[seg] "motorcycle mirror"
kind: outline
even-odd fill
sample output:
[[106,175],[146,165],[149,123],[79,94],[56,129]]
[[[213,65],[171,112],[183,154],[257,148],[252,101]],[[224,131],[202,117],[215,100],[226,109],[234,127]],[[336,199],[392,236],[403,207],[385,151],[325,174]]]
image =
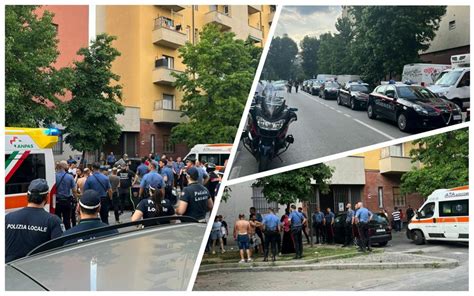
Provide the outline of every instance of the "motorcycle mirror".
[[289,108],[289,111],[296,112],[298,111],[298,108]]

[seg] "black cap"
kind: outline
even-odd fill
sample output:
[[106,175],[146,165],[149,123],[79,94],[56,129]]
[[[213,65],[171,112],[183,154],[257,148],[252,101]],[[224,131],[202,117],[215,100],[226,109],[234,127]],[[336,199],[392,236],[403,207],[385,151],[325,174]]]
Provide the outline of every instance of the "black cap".
[[49,187],[46,180],[44,179],[38,178],[40,179],[36,179],[31,182],[28,188],[28,194],[35,193],[43,194],[47,194],[49,190]]
[[99,207],[100,205],[100,197],[98,192],[94,190],[90,189],[84,192],[81,197],[79,201],[79,203],[83,208],[90,209],[95,209]]
[[197,181],[199,177],[199,173],[197,168],[196,167],[192,167],[188,169],[186,173],[187,173],[187,174],[191,179]]

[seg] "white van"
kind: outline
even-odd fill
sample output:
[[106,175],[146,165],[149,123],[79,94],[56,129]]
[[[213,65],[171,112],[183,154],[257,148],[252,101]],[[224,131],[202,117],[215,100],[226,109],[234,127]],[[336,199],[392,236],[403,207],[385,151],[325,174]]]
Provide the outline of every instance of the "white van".
[[55,203],[54,198],[55,186],[55,164],[52,149],[58,141],[58,136],[59,132],[57,129],[35,128],[21,128],[7,127],[5,131],[5,208],[6,212],[25,207],[27,204],[27,195],[28,187],[31,181],[38,178],[46,179],[50,189],[50,194],[45,209],[54,214]]
[[217,169],[220,169],[224,167],[225,161],[229,158],[232,147],[232,144],[196,144],[191,150],[185,158],[185,160],[191,158],[199,160],[201,162],[212,163],[216,165]]
[[316,78],[316,80],[318,80],[324,82],[328,80],[336,80],[337,78],[337,76],[336,75],[328,74],[318,74]]
[[408,224],[407,237],[413,240],[417,245],[423,244],[427,241],[436,240],[448,241],[469,242],[469,186],[463,186],[450,189],[439,189],[434,191],[420,208]]
[[403,82],[407,81],[411,81],[412,83],[427,86],[433,85],[443,71],[451,68],[451,65],[441,64],[434,64],[416,63],[413,64],[408,64],[403,66],[402,80]]

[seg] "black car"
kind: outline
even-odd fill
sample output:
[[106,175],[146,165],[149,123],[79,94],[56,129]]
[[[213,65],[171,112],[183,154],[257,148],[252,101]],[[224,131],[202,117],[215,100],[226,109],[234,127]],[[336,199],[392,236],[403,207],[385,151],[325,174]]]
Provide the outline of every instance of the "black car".
[[314,79],[313,79],[309,81],[308,94],[309,92],[312,96],[313,95],[319,96],[320,94],[320,90],[323,83],[324,82]]
[[396,122],[400,130],[407,132],[416,129],[430,129],[442,127],[462,122],[462,116],[461,109],[455,104],[447,100],[440,98],[425,87],[415,85],[397,84],[379,85],[369,96],[367,112],[369,118],[375,119],[379,116],[390,120]]
[[359,109],[366,109],[370,91],[369,85],[367,83],[357,82],[349,82],[343,87],[339,91],[337,99],[337,103],[340,105],[344,105],[349,106],[352,110]]
[[340,86],[337,82],[333,81],[326,81],[321,85],[320,94],[319,94],[321,98],[325,99],[323,100],[332,99],[337,99],[340,87]]
[[[369,234],[372,245],[387,246],[388,241],[392,240],[391,227],[388,218],[384,214],[378,213],[374,213],[372,218],[369,224]],[[342,212],[335,217],[335,233],[334,242],[343,244],[345,240],[345,221],[347,214]],[[357,229],[354,225],[353,231],[354,237],[355,243],[359,237]]]

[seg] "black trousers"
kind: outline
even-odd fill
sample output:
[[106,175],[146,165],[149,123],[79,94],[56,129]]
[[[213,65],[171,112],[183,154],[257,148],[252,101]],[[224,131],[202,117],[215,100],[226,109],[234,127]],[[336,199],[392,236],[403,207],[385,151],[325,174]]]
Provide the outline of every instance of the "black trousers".
[[110,203],[110,199],[107,197],[101,197],[101,201],[100,216],[102,222],[106,224],[109,224],[108,218]]
[[113,192],[112,198],[112,202],[114,213],[116,223],[118,220],[119,222],[120,212],[120,208],[121,208],[119,195],[118,192]]
[[76,217],[76,210],[78,202],[77,202],[76,198],[72,197],[71,200],[71,223],[72,227],[76,226],[77,222]]
[[277,242],[279,235],[280,235],[278,231],[265,231],[264,252],[264,258],[268,258],[269,251],[271,246],[272,255],[274,258],[277,254]]
[[303,225],[302,229],[303,233],[304,234],[306,239],[309,245],[310,241],[308,232],[307,228],[308,229],[307,225]]
[[344,227],[345,237],[344,245],[346,245],[347,246],[352,244],[353,242],[352,225],[353,224],[349,223],[346,222]]
[[125,208],[125,201],[128,200],[130,201],[130,192],[131,192],[130,188],[119,188],[119,204],[120,212],[123,212]]
[[302,231],[302,226],[298,226],[296,227],[292,227],[291,229],[291,233],[292,233],[295,245],[296,257],[301,257],[303,253]]
[[325,240],[324,236],[325,237],[324,233],[323,224],[321,223],[314,223],[313,225],[316,237],[316,244],[323,243]]
[[176,199],[174,195],[173,197],[172,191],[173,187],[170,185],[166,185],[165,188],[165,198],[169,200],[171,200],[170,201],[172,205],[176,204],[177,200]]
[[55,213],[58,217],[62,219],[64,225],[66,230],[71,228],[71,197],[67,198],[62,198],[57,200],[56,202],[56,206]]
[[368,223],[364,223],[360,222],[358,225],[359,239],[358,241],[359,247],[362,251],[363,250],[369,249],[371,244],[370,242],[370,238],[368,232]]

